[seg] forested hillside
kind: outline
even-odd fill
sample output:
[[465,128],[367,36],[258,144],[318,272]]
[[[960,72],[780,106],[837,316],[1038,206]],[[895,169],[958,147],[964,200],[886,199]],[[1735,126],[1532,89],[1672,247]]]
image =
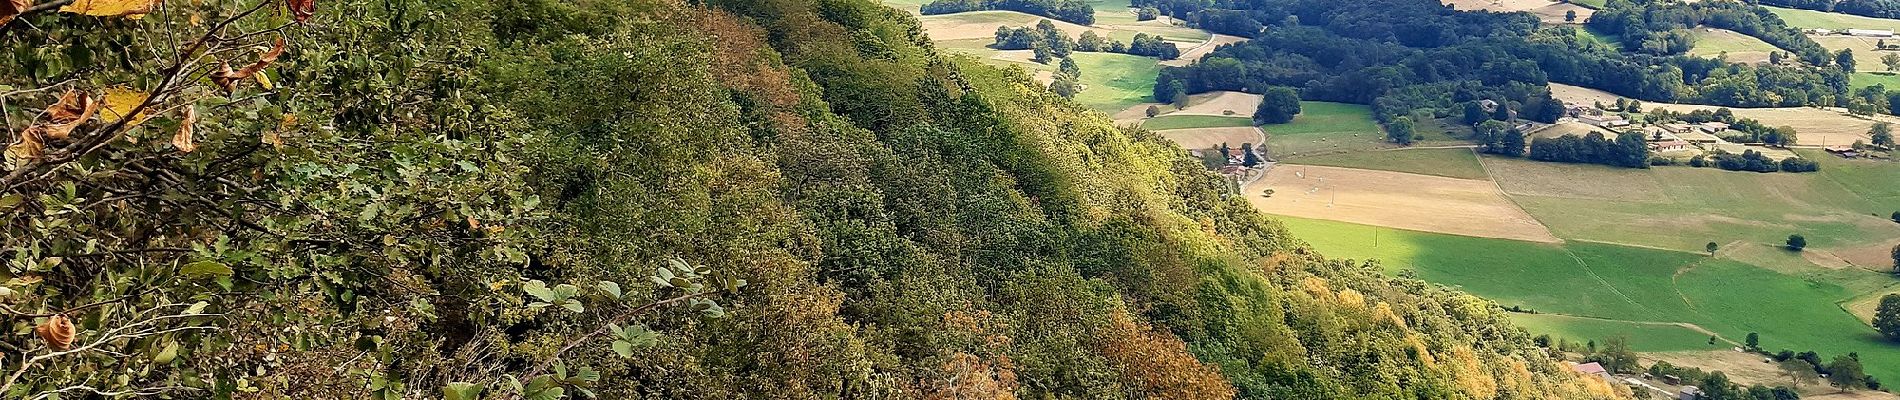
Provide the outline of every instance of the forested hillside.
[[866,0],[409,0],[132,2],[120,7],[3,4],[0,41],[13,56],[0,60],[2,98],[10,142],[0,198],[7,260],[0,304],[9,321],[1,390],[7,397],[338,398],[960,398],[1189,399],[1250,398],[1620,398],[1629,390],[1575,374],[1479,298],[1318,255],[1253,209],[1182,150],[1152,134],[1112,123],[1048,92],[1024,75],[938,54],[910,16]]

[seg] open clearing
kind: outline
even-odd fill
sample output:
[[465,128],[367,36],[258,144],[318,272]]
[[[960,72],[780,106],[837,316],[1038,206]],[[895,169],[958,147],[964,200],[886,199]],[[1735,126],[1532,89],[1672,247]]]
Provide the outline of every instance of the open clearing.
[[[1491,182],[1394,172],[1319,166],[1282,165],[1269,170],[1265,177],[1250,184],[1243,191],[1257,208],[1267,213],[1310,218],[1319,218],[1406,229],[1479,237],[1502,238],[1541,242],[1556,242],[1556,237],[1528,214],[1511,202]],[[1259,196],[1262,191],[1271,188],[1277,192],[1271,197]]]
[[[1515,12],[1519,11],[1528,12],[1538,16],[1542,22],[1553,24],[1570,23],[1583,23],[1596,11],[1590,8],[1572,4],[1546,0],[1443,0],[1442,3],[1462,11],[1472,11],[1481,10],[1497,12]],[[1575,21],[1566,21],[1566,13],[1570,11],[1574,11],[1576,15]]]
[[1768,62],[1770,52],[1780,49],[1757,38],[1729,30],[1703,27],[1693,29],[1695,37],[1694,45],[1688,53],[1690,55],[1706,57],[1715,57],[1722,56],[1732,62],[1755,64]]
[[[1781,374],[1776,363],[1764,360],[1764,356],[1726,349],[1718,350],[1665,352],[1644,354],[1641,358],[1646,362],[1665,361],[1673,365],[1699,368],[1705,371],[1722,371],[1735,383],[1746,386],[1758,384],[1771,387],[1789,385],[1789,379]],[[1816,383],[1802,386],[1799,391],[1804,399],[1825,399],[1838,400],[1861,399],[1879,399],[1883,400],[1900,399],[1900,397],[1890,393],[1875,391],[1861,391],[1842,393],[1829,386],[1823,380]]]
[[1295,158],[1285,161],[1294,164],[1329,166],[1389,171],[1479,180],[1489,178],[1472,149],[1466,148],[1407,148],[1382,151],[1364,151]]
[[1243,143],[1253,143],[1257,145],[1261,142],[1262,134],[1256,127],[1238,127],[1198,128],[1166,130],[1154,132],[1174,142],[1184,149],[1203,149],[1218,148],[1224,143],[1233,148],[1240,148]]
[[[1080,81],[1085,88],[1074,97],[1075,101],[1097,111],[1110,112],[1129,108],[1133,105],[1151,100],[1154,81],[1161,67],[1151,58],[1118,53],[1076,52],[1070,55],[1082,72]],[[1016,50],[1002,51],[984,47],[991,39],[965,39],[962,40],[938,42],[938,46],[956,53],[974,56],[989,64],[1003,66],[1021,66],[1040,82],[1050,81],[1057,66],[1032,62],[1031,50]]]
[[[1772,126],[1787,126],[1795,128],[1798,133],[1798,145],[1842,145],[1869,138],[1867,132],[1875,121],[1848,115],[1842,110],[1807,107],[1746,108],[1727,107],[1738,117],[1757,120]],[[1600,90],[1551,82],[1550,87],[1553,97],[1563,101],[1591,104],[1594,100],[1607,104],[1613,103],[1619,96]],[[1714,106],[1643,102],[1643,108],[1648,109],[1659,107],[1675,112],[1688,112],[1698,110],[1712,110],[1725,107]],[[1900,120],[1890,116],[1878,117],[1891,122]]]

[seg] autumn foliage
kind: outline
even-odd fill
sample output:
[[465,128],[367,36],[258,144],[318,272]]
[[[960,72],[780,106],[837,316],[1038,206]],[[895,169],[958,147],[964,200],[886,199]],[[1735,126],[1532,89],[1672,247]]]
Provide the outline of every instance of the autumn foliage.
[[1110,325],[1099,339],[1098,349],[1106,359],[1119,368],[1123,376],[1131,382],[1137,397],[1195,400],[1200,399],[1230,399],[1235,397],[1234,387],[1222,377],[1216,368],[1202,363],[1186,352],[1185,343],[1165,332],[1157,332],[1135,321],[1124,312],[1116,311],[1109,319]]

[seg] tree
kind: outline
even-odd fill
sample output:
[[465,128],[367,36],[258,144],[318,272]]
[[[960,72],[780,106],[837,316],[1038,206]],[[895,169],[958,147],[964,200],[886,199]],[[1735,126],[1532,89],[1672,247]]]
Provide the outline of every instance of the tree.
[[1771,51],[1769,55],[1769,65],[1780,65],[1785,57],[1780,51]]
[[1889,53],[1881,57],[1881,62],[1886,66],[1889,71],[1900,70],[1900,54]]
[[1501,121],[1510,122],[1516,120],[1516,113],[1512,111],[1508,102],[1500,101],[1492,112],[1491,119]]
[[1567,10],[1565,14],[1565,22],[1575,22],[1578,16],[1575,10]]
[[1391,141],[1403,145],[1408,145],[1412,144],[1415,138],[1414,125],[1410,117],[1399,117],[1394,119],[1392,123],[1386,125],[1387,138]]
[[1301,112],[1300,98],[1296,89],[1289,87],[1273,87],[1266,90],[1261,103],[1256,110],[1253,117],[1256,123],[1265,124],[1277,124],[1291,122],[1295,116]]
[[1795,234],[1788,237],[1785,243],[1787,249],[1795,251],[1801,251],[1806,247],[1807,242],[1804,236],[1799,234]]
[[1241,147],[1242,157],[1242,166],[1253,167],[1258,165],[1260,161],[1252,143],[1244,143]]
[[[1877,146],[1889,147],[1893,146],[1894,142],[1892,133],[1891,124],[1886,122],[1877,122],[1870,128],[1870,132],[1872,143]],[[1888,56],[1900,56],[1900,55],[1890,54]]]
[[1064,57],[1059,63],[1058,72],[1069,76],[1073,78],[1079,78],[1081,73],[1079,67],[1072,58]]
[[1805,360],[1796,358],[1788,358],[1779,362],[1777,366],[1780,375],[1790,379],[1790,386],[1797,389],[1804,384],[1812,384],[1819,380],[1819,375],[1814,365]]
[[1835,54],[1835,65],[1843,72],[1852,74],[1851,73],[1855,72],[1855,60],[1853,55],[1851,49],[1844,49]]
[[1828,373],[1827,379],[1831,385],[1843,392],[1867,388],[1866,376],[1860,362],[1855,358],[1845,355],[1835,357],[1825,368]]
[[1089,30],[1082,33],[1077,41],[1076,50],[1086,52],[1100,52],[1106,50],[1106,45],[1104,39],[1093,31]]
[[1048,88],[1056,94],[1065,98],[1073,98],[1075,94],[1081,90],[1080,84],[1075,77],[1067,74],[1057,73]]
[[1900,340],[1900,294],[1886,294],[1881,299],[1872,322],[1877,331],[1891,339]]
[[1892,258],[1893,262],[1894,270],[1896,273],[1900,273],[1900,245],[1896,245],[1891,251],[1890,257]]
[[1705,245],[1705,249],[1710,256],[1714,256],[1714,254],[1718,251],[1719,247],[1718,243],[1713,242],[1709,242]]
[[1746,349],[1753,351],[1759,351],[1759,335],[1755,332],[1751,332],[1746,335],[1744,343]]
[[1145,113],[1146,116],[1152,118],[1160,114],[1160,108],[1155,105],[1151,105],[1146,108]]
[[1585,359],[1601,364],[1607,370],[1614,373],[1626,373],[1637,372],[1640,367],[1636,353],[1630,347],[1628,338],[1623,336],[1616,336],[1608,339],[1601,345],[1600,350]]
[[1482,105],[1475,101],[1469,101],[1464,104],[1463,111],[1463,121],[1469,125],[1475,125],[1488,119],[1488,117]]

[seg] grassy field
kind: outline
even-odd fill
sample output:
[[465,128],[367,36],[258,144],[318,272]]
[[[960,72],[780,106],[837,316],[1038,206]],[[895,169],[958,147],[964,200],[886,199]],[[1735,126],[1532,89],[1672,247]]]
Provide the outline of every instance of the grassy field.
[[1304,153],[1349,150],[1360,150],[1380,147],[1384,141],[1381,128],[1372,120],[1369,107],[1362,105],[1309,101],[1303,101],[1301,113],[1291,122],[1284,124],[1272,124],[1261,127],[1269,134],[1268,147],[1275,157],[1289,157]]
[[1294,157],[1283,160],[1290,163],[1299,164],[1344,167],[1402,172],[1467,179],[1489,179],[1473,150],[1461,148],[1435,148],[1431,149],[1405,149],[1401,150],[1352,152],[1304,157]]
[[1607,5],[1607,0],[1572,0],[1570,3],[1594,9],[1601,9]]
[[1835,13],[1768,6],[1761,6],[1777,15],[1790,27],[1806,29],[1811,28],[1817,28],[1838,30],[1851,28],[1860,29],[1900,29],[1900,20],[1866,17],[1840,13]]
[[1893,73],[1884,71],[1880,72],[1869,72],[1863,71],[1852,74],[1850,78],[1850,86],[1855,89],[1871,86],[1878,84],[1888,89],[1900,89],[1900,74]]
[[1251,118],[1239,117],[1196,115],[1164,115],[1145,120],[1141,126],[1146,129],[1153,130],[1161,130],[1195,128],[1230,127],[1241,127],[1253,125]]
[[1554,340],[1560,338],[1573,343],[1586,343],[1593,340],[1602,345],[1604,340],[1619,336],[1643,339],[1632,341],[1632,349],[1639,352],[1652,352],[1726,349],[1730,346],[1724,341],[1710,346],[1707,341],[1709,335],[1686,327],[1669,324],[1643,323],[1542,314],[1510,314],[1513,323],[1529,331],[1550,334]]
[[1412,269],[1421,279],[1455,287],[1509,306],[1516,305],[1543,313],[1617,320],[1592,322],[1550,321],[1554,316],[1534,317],[1525,324],[1534,331],[1572,338],[1626,334],[1639,349],[1668,350],[1707,348],[1707,336],[1671,330],[1664,323],[1690,324],[1714,332],[1727,341],[1739,342],[1747,333],[1758,332],[1765,349],[1815,350],[1826,357],[1858,351],[1871,374],[1886,376],[1900,375],[1900,347],[1881,340],[1872,329],[1834,303],[1856,297],[1849,289],[1825,280],[1792,276],[1736,261],[1682,252],[1583,242],[1548,244],[1425,233],[1328,221],[1280,217],[1281,221],[1294,233],[1328,256],[1380,260],[1389,271]]
[[[1071,57],[1082,71],[1081,82],[1086,88],[1075,96],[1074,101],[1096,110],[1111,113],[1125,109],[1135,104],[1151,100],[1155,78],[1161,67],[1154,58],[1115,53],[1075,52]],[[991,40],[965,39],[936,42],[939,47],[954,53],[971,55],[988,64],[1003,66],[1013,65],[1022,67],[1032,72],[1055,71],[1056,65],[1034,63],[1028,60],[1025,51],[1005,52],[985,47]]]
[[1732,61],[1741,62],[1755,62],[1767,59],[1769,52],[1778,51],[1778,48],[1757,38],[1728,30],[1705,28],[1694,28],[1695,42],[1688,54],[1696,56],[1713,57],[1725,55]]
[[1842,159],[1816,150],[1804,149],[1796,152],[1805,158],[1816,160],[1821,163],[1822,169],[1819,173],[1853,193],[1875,204],[1876,208],[1868,212],[1886,216],[1892,211],[1880,212],[1884,210],[1900,211],[1900,185],[1894,184],[1900,181],[1900,162],[1888,160],[1869,160],[1865,159],[1853,160]]

